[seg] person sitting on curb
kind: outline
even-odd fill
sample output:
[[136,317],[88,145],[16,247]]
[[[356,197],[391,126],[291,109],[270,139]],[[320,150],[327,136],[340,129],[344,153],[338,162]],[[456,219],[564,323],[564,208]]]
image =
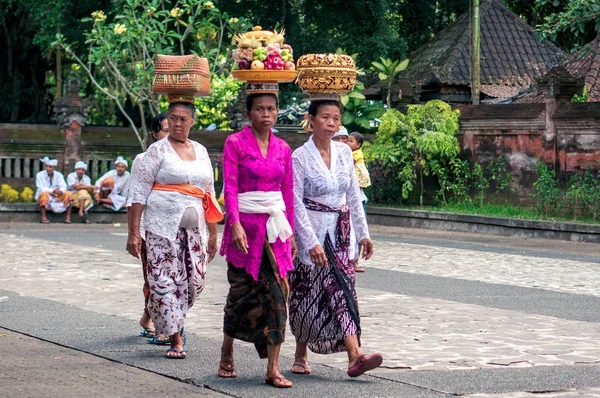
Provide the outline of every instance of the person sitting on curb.
[[[82,223],[88,223],[88,210],[93,206],[91,193],[93,193],[95,187],[91,182],[90,177],[86,175],[87,167],[88,167],[86,163],[82,161],[78,161],[75,165],[75,171],[71,173],[67,176],[67,190],[72,193],[72,206],[79,209],[79,213],[78,213]],[[70,206],[67,210],[67,217],[70,218],[72,208]]]
[[[50,223],[45,214],[48,209],[55,213],[61,213],[70,208],[71,204],[71,198],[72,194],[68,191],[66,182],[62,173],[55,170],[58,164],[58,159],[51,159],[44,157],[41,161],[44,165],[45,170],[40,171],[36,176],[36,188],[35,198],[40,207],[41,215],[40,223]],[[65,223],[71,223],[69,210],[66,216]]]
[[115,169],[108,172],[98,179],[95,184],[96,188],[94,195],[95,204],[100,204],[105,207],[113,210],[118,211],[126,204],[129,184],[128,185],[130,174],[127,170],[128,163],[123,157],[119,156],[115,161]]

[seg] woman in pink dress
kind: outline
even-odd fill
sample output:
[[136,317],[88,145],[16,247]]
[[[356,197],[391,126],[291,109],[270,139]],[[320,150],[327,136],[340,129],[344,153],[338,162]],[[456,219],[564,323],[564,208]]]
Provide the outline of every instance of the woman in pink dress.
[[293,178],[290,147],[286,142],[274,136],[271,130],[276,120],[278,112],[278,101],[274,94],[250,94],[247,99],[246,115],[252,123],[240,132],[232,135],[225,141],[223,157],[225,207],[227,215],[220,254],[226,256],[230,288],[224,311],[224,338],[218,376],[226,378],[237,377],[233,355],[233,340],[238,339],[253,343],[261,358],[269,358],[264,382],[279,388],[293,387],[280,372],[278,359],[281,345],[284,340],[287,317],[287,303],[289,292],[287,273],[292,270],[296,249],[293,235],[294,207]]

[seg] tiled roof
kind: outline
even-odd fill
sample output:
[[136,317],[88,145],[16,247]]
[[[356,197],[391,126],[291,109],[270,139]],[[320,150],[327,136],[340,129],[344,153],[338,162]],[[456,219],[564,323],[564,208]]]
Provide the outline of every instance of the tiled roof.
[[[482,0],[480,4],[481,80],[482,88],[504,96],[529,86],[535,78],[542,76],[554,65],[558,63],[563,55],[562,51],[550,42],[538,40],[534,29],[509,10],[498,0]],[[470,86],[470,44],[471,40],[468,11],[413,54],[409,66],[399,77],[407,78],[412,85],[434,83]],[[497,86],[508,86],[515,88],[511,90],[500,90]]]
[[567,60],[565,64],[566,69],[575,77],[583,79],[587,88],[588,97],[590,102],[600,102],[600,30],[597,36],[593,41],[589,43]]

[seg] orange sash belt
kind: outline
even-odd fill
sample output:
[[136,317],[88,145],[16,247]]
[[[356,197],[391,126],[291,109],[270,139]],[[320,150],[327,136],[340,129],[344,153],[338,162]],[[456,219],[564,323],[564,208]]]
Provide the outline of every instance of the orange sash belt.
[[176,192],[195,197],[203,200],[203,206],[205,214],[205,220],[209,223],[215,223],[222,220],[224,216],[216,199],[210,192],[204,192],[202,189],[190,184],[159,184],[155,183],[152,188],[153,190],[173,192]]

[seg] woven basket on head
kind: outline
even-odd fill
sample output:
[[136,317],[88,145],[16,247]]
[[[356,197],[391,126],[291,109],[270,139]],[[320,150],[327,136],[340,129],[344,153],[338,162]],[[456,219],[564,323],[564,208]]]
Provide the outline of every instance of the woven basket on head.
[[299,58],[297,62],[298,77],[297,80],[298,84],[305,93],[312,94],[346,94],[352,90],[356,82],[356,76],[357,74],[355,64],[351,57],[343,54],[307,54]]
[[199,57],[195,55],[176,56],[158,54],[156,58],[152,88],[155,93],[165,95],[194,96],[206,96],[210,95],[210,73],[208,59]]

